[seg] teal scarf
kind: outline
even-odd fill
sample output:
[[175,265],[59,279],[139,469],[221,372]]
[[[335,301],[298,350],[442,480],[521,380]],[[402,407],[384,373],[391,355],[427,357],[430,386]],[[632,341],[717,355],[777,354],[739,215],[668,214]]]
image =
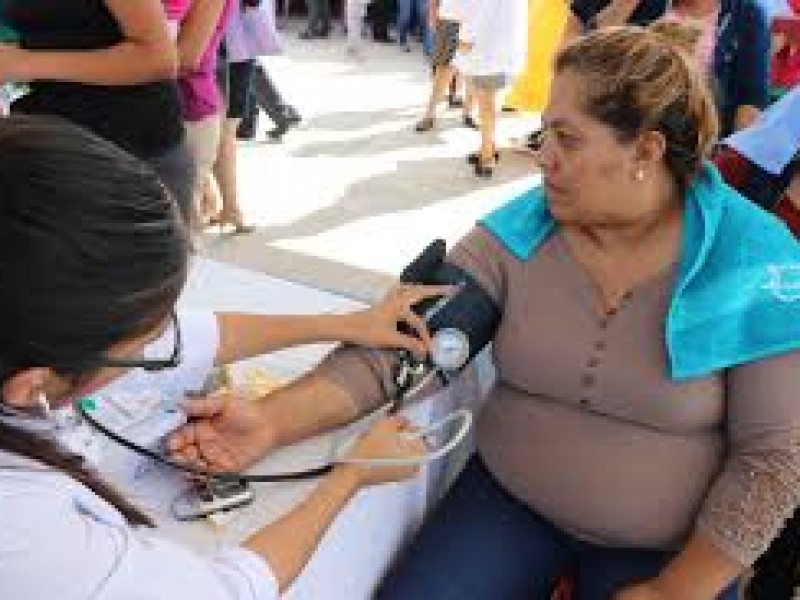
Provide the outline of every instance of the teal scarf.
[[[675,381],[704,376],[725,368],[800,348],[800,246],[782,223],[741,196],[724,182],[715,167],[708,164],[687,192],[685,202],[683,243],[678,276],[665,323],[665,336],[671,376]],[[535,187],[490,214],[480,222],[519,260],[528,261],[558,226],[548,209],[543,187]]]

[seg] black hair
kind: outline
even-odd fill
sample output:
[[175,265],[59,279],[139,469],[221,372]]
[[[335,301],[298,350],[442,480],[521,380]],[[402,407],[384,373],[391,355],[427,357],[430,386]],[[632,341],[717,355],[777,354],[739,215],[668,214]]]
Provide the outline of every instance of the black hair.
[[[152,331],[170,313],[185,282],[190,241],[175,204],[153,170],[115,146],[65,121],[49,117],[13,116],[0,120],[0,382],[27,368],[49,367],[74,377],[90,376],[87,365],[97,364],[112,345]],[[0,449],[29,457],[80,480],[118,508],[133,524],[149,524],[149,520],[80,463],[53,444],[30,433],[0,422]]]

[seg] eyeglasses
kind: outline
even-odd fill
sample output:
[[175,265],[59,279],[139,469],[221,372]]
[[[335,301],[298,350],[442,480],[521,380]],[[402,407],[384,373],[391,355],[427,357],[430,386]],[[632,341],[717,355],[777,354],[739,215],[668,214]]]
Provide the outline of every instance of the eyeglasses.
[[155,372],[177,368],[180,364],[182,359],[182,340],[181,331],[178,318],[174,310],[170,314],[174,341],[173,351],[167,359],[150,359],[146,358],[136,359],[127,359],[107,357],[103,358],[101,366],[115,368],[140,368],[148,372]]
[[130,359],[111,357],[103,357],[91,361],[85,365],[81,365],[81,370],[87,370],[102,368],[123,368],[127,369],[140,368],[148,372],[155,372],[177,368],[180,364],[182,359],[182,340],[181,331],[176,312],[172,310],[171,317],[172,330],[174,335],[174,346],[171,355],[165,359],[152,359],[146,358]]

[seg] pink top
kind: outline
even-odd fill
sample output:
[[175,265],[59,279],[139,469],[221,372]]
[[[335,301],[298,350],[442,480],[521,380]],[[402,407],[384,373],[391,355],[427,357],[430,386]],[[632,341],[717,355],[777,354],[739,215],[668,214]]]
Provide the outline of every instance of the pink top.
[[[232,12],[237,0],[226,0],[217,26],[197,67],[194,71],[182,73],[178,79],[178,84],[182,109],[182,113],[184,120],[191,122],[199,121],[221,112],[224,102],[216,80],[217,57],[222,39]],[[170,21],[178,24],[178,29],[188,14],[192,0],[164,0],[167,16]]]
[[191,4],[191,0],[164,0],[164,5],[168,20],[181,22],[185,17]]

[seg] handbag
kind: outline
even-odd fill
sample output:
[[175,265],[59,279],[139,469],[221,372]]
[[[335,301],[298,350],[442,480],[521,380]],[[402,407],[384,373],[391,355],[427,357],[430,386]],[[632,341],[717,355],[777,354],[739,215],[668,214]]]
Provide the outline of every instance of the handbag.
[[238,9],[233,12],[228,27],[225,40],[228,62],[242,62],[264,56],[282,54],[282,45],[280,35],[277,28],[277,20],[274,0],[243,0]]

